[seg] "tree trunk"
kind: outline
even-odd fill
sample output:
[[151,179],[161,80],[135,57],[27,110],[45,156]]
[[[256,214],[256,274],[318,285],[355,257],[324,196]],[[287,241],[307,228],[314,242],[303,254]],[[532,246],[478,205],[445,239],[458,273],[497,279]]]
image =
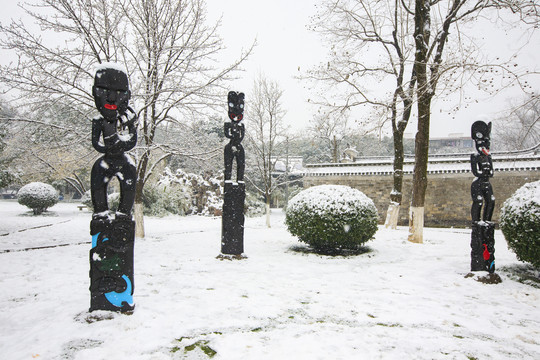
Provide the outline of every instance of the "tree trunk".
[[390,195],[390,203],[388,207],[385,225],[386,228],[396,229],[399,218],[399,212],[402,199],[403,169],[404,158],[403,141],[403,133],[398,130],[393,133],[394,143],[394,163],[393,167],[394,171],[393,178],[394,182],[393,189]]
[[137,201],[134,205],[134,216],[136,225],[135,232],[135,236],[138,238],[144,238],[145,236],[144,223],[143,208],[143,204],[141,203],[137,203]]
[[134,213],[135,220],[136,224],[135,235],[138,238],[144,238],[145,236],[144,224],[143,205],[143,195],[144,179],[148,162],[148,157],[147,153],[144,153],[141,158],[137,174],[137,182],[135,198]]
[[415,43],[416,49],[414,69],[417,77],[417,96],[418,126],[415,141],[415,164],[413,176],[413,181],[412,198],[409,217],[409,232],[408,241],[416,243],[423,243],[424,206],[427,183],[427,172],[429,141],[430,114],[431,102],[433,91],[428,81],[427,68],[428,50],[428,46],[430,39],[430,4],[428,0],[416,0],[415,15]]
[[270,196],[267,196],[266,199],[266,206],[265,204],[266,212],[266,224],[267,228],[271,228],[270,215],[271,211],[270,202]]
[[[425,197],[427,186],[427,172],[429,149],[430,106],[431,102],[431,98],[430,94],[423,91],[418,100],[418,129],[415,140],[415,164],[413,176],[413,186],[409,228],[410,226],[409,241],[419,243],[423,243],[423,218]],[[422,217],[421,222],[419,218],[420,214]]]
[[400,204],[396,202],[391,201],[389,205],[387,210],[387,214],[385,222],[385,228],[397,229],[397,223],[398,225],[399,216]]
[[333,161],[334,163],[338,163],[338,146],[337,142],[336,135],[333,136],[332,145],[332,153]]
[[423,236],[424,214],[424,207],[415,207],[411,206],[409,214],[409,230],[408,241],[416,243],[423,243]]

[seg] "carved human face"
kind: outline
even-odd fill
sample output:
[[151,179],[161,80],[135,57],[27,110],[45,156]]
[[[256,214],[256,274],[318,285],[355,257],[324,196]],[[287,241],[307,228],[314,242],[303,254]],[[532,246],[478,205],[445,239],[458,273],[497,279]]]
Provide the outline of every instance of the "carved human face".
[[487,133],[477,132],[475,142],[476,148],[479,153],[482,152],[487,155],[489,154],[490,146],[490,140],[489,133]]
[[120,115],[126,112],[130,97],[129,85],[127,75],[122,71],[110,68],[104,68],[97,71],[94,79],[93,94],[96,106],[101,115],[108,120],[114,120]]
[[244,93],[239,93],[232,91],[228,93],[228,113],[231,120],[239,122],[243,119],[244,105]]
[[475,143],[476,148],[479,153],[483,153],[489,156],[490,144],[491,122],[487,123],[481,121],[477,121],[472,124],[471,131],[471,136]]

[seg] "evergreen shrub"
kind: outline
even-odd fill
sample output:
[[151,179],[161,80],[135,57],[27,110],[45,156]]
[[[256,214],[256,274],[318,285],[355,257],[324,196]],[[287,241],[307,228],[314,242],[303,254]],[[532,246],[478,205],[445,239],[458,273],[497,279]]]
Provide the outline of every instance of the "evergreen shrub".
[[[120,198],[120,193],[116,192],[107,195],[107,201],[109,208],[109,210],[114,211],[118,209]],[[91,190],[88,190],[82,195],[81,199],[81,203],[86,206],[89,210],[93,211],[93,205],[91,195]]]
[[179,215],[183,216],[190,212],[192,208],[192,202],[190,196],[190,189],[186,186],[179,184],[173,184],[166,186],[146,186],[143,192],[143,203],[145,207],[145,213],[154,216],[165,216],[171,214]]
[[186,172],[179,168],[174,172],[169,168],[165,168],[156,184],[145,186],[143,193],[143,201],[146,214],[157,216],[164,216],[169,214],[182,215],[192,215],[221,216],[223,187],[221,177],[215,177],[208,173],[201,175]]
[[248,217],[256,217],[264,215],[266,210],[264,201],[260,199],[257,195],[247,192],[244,204],[244,214]]
[[513,250],[519,260],[530,263],[536,268],[540,268],[540,181],[535,181],[524,185],[520,188],[508,199],[504,203],[501,210],[500,223],[500,227],[508,244],[509,248]]
[[373,237],[377,230],[378,214],[373,201],[360,191],[347,186],[337,185],[320,185],[303,190],[290,200],[286,212],[286,224],[290,233],[298,237],[300,241],[308,244],[316,251],[322,253],[331,253],[343,250],[356,250]]
[[23,186],[17,193],[18,203],[27,207],[33,210],[34,215],[39,215],[48,208],[54,205],[58,202],[58,194],[56,189],[51,185],[39,182],[33,182]]
[[91,196],[91,192],[92,191],[88,190],[82,195],[81,200],[81,204],[86,206],[88,209],[93,210],[93,206]]
[[108,194],[107,199],[108,205],[110,210],[113,211],[117,211],[118,208],[120,203],[120,193],[118,192],[114,192],[110,194]]

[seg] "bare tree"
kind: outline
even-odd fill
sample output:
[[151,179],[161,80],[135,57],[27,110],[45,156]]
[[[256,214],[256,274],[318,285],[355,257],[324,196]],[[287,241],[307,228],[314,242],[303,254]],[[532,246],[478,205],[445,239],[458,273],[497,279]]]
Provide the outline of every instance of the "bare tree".
[[526,24],[533,25],[536,29],[540,24],[540,4],[535,0],[494,0],[492,5],[498,8],[504,8],[508,9],[512,12],[519,15],[521,21]]
[[[0,123],[7,125],[8,134],[5,156],[12,159],[10,166],[13,171],[17,173],[17,183],[22,184],[32,181],[52,181],[61,178],[74,188],[77,193],[84,194],[87,182],[80,178],[81,174],[88,173],[88,169],[95,155],[93,151],[88,148],[86,139],[80,136],[90,131],[89,121],[80,121],[80,113],[72,111],[72,107],[55,104],[41,112],[34,114],[21,114],[17,112],[15,116],[1,117]],[[32,122],[24,121],[31,116]]]
[[254,82],[252,93],[246,95],[246,127],[247,147],[246,154],[253,157],[255,172],[260,181],[258,185],[251,176],[247,178],[253,186],[265,197],[266,205],[266,225],[270,228],[270,207],[271,195],[282,183],[281,179],[274,179],[272,175],[276,161],[283,155],[285,148],[282,144],[287,140],[283,120],[285,113],[282,107],[282,100],[283,92],[277,82],[267,79],[262,73]]
[[413,103],[416,80],[412,65],[412,59],[414,48],[412,15],[408,12],[404,1],[397,0],[377,1],[355,0],[353,1],[327,1],[322,4],[322,9],[313,23],[313,29],[323,35],[332,44],[331,61],[308,73],[307,78],[327,83],[331,87],[338,87],[344,96],[340,96],[341,101],[325,98],[322,103],[333,108],[342,110],[365,105],[375,107],[381,114],[373,129],[379,129],[390,120],[394,143],[394,185],[390,195],[390,202],[387,214],[386,226],[396,228],[402,198],[403,166],[404,157],[403,136],[410,117]]
[[[455,68],[446,63],[444,56],[450,37],[451,29],[466,21],[475,20],[479,14],[487,9],[507,9],[519,13],[521,21],[533,21],[538,14],[539,5],[531,1],[469,0],[451,0],[445,1],[415,0],[415,6],[407,9],[414,16],[415,30],[414,34],[415,46],[415,54],[414,69],[417,80],[417,106],[418,126],[415,141],[415,164],[413,176],[413,184],[409,223],[409,241],[423,243],[423,225],[425,196],[427,187],[427,170],[429,143],[429,137],[432,101],[437,93],[439,82],[444,74],[450,72]],[[472,69],[473,73],[485,73],[483,66],[477,62],[468,63],[459,67]],[[511,71],[503,66],[505,72],[516,81],[520,82],[521,75]],[[526,86],[520,85],[524,90]],[[533,23],[538,23],[537,18]]]
[[309,129],[315,138],[327,144],[331,151],[331,156],[332,162],[337,163],[339,162],[339,149],[341,144],[347,136],[351,134],[351,131],[348,126],[348,113],[330,112],[320,112],[320,111],[314,115],[309,127]]
[[[155,0],[42,0],[37,9],[31,7],[26,10],[45,31],[53,32],[66,39],[64,46],[47,45],[38,34],[32,33],[25,24],[17,23],[0,27],[2,47],[15,50],[19,56],[18,63],[0,68],[0,81],[16,91],[37,113],[57,102],[81,110],[81,118],[88,118],[94,107],[90,90],[93,77],[93,65],[106,61],[121,62],[128,70],[133,95],[134,107],[138,110],[140,139],[134,154],[138,161],[137,171],[138,175],[135,204],[138,237],[144,236],[142,212],[142,196],[144,186],[158,164],[172,155],[202,157],[214,154],[218,149],[197,151],[202,140],[190,135],[189,120],[196,114],[219,103],[225,91],[222,85],[248,56],[252,49],[247,50],[233,63],[223,68],[215,67],[216,56],[223,47],[217,32],[219,23],[208,26],[205,21],[205,0]],[[39,7],[45,7],[48,11],[41,11]],[[51,16],[44,15],[53,11]]]
[[13,170],[10,165],[16,156],[7,154],[5,150],[8,144],[10,131],[9,126],[9,120],[16,117],[16,111],[9,106],[3,99],[0,99],[0,189],[11,184],[15,178]]
[[[322,34],[329,40],[331,48],[330,61],[310,72],[306,77],[329,85],[319,102],[335,109],[345,109],[367,105],[376,108],[380,114],[375,125],[378,129],[390,119],[394,142],[394,182],[386,225],[392,227],[397,225],[399,206],[402,200],[403,154],[403,135],[416,101],[419,123],[415,149],[417,155],[414,179],[413,203],[410,220],[411,234],[410,240],[420,242],[423,224],[423,204],[427,182],[427,162],[429,139],[429,121],[431,102],[434,97],[458,91],[469,81],[477,82],[479,87],[492,92],[493,81],[487,78],[495,68],[514,80],[519,80],[519,75],[509,69],[504,62],[497,64],[486,64],[474,42],[474,36],[456,30],[457,36],[449,39],[450,28],[467,21],[475,20],[479,13],[487,8],[501,9],[510,6],[520,17],[534,23],[534,14],[538,7],[533,2],[499,1],[493,0],[423,1],[393,0],[381,1],[346,0],[342,1],[326,1],[314,22],[314,29]],[[442,57],[450,47],[451,56]],[[526,83],[519,83],[524,89]]]
[[513,150],[522,150],[531,148],[540,145],[540,97],[536,95],[524,101],[518,106],[512,106],[513,110],[499,119],[495,119],[494,136],[494,144],[497,149],[512,151]]

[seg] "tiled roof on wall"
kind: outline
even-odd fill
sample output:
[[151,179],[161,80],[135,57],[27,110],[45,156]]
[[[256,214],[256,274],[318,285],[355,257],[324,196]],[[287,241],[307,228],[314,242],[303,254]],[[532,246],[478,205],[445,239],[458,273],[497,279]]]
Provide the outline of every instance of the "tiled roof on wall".
[[[372,175],[393,175],[393,157],[373,157],[357,159],[354,163],[336,163],[306,164],[304,176],[308,177],[313,176],[330,176],[334,175],[345,176]],[[532,153],[492,153],[493,165],[495,172],[510,171],[540,171],[540,154],[536,154]],[[428,174],[467,173],[471,173],[470,154],[452,154],[448,155],[439,155],[430,157],[428,163]],[[414,166],[414,156],[406,156],[404,162],[403,171],[404,175],[413,174]]]

